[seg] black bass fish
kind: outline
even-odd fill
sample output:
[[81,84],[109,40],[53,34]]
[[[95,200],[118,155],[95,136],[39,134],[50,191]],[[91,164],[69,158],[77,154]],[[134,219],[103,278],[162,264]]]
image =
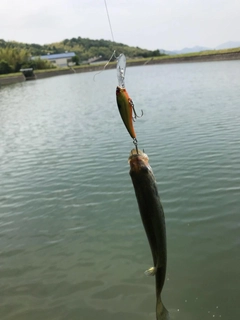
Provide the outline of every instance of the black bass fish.
[[143,151],[132,149],[129,159],[130,169],[130,174],[134,188],[142,220],[152,253],[154,266],[144,273],[148,275],[155,275],[156,289],[156,320],[165,320],[170,318],[167,310],[164,306],[161,299],[161,294],[165,280],[167,259],[166,239],[165,218],[163,209],[158,192],[156,181],[154,177],[153,172],[148,162],[149,158]]

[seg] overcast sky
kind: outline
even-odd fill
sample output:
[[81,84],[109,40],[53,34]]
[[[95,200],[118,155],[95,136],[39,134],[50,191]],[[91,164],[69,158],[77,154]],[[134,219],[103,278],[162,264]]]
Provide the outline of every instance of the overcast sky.
[[[229,41],[240,41],[240,0],[107,0],[108,9],[112,25],[114,40],[132,46],[137,46],[148,49],[160,49],[171,50],[198,45],[213,48],[222,43]],[[44,44],[61,41],[65,39],[79,36],[85,38],[112,40],[112,38],[105,7],[104,0],[0,0],[0,39],[20,41],[20,42]]]

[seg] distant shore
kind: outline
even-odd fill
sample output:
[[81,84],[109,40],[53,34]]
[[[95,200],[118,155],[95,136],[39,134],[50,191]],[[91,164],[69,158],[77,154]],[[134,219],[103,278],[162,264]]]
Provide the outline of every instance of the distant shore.
[[[139,66],[159,64],[180,63],[202,62],[221,61],[240,60],[240,49],[234,52],[217,53],[212,53],[212,51],[208,54],[209,53],[190,54],[171,56],[163,56],[155,58],[145,59],[139,59],[127,61],[127,67],[135,66]],[[98,71],[103,69],[103,64],[94,65],[92,63],[91,65],[81,66],[76,66],[73,68],[69,68],[42,70],[38,70],[34,72],[37,80],[60,75],[80,73],[87,72]],[[26,80],[22,73],[18,73],[14,74],[0,75],[0,86],[15,83],[22,82],[26,81]],[[113,62],[108,64],[108,66],[104,69],[112,69],[116,67],[116,62]]]

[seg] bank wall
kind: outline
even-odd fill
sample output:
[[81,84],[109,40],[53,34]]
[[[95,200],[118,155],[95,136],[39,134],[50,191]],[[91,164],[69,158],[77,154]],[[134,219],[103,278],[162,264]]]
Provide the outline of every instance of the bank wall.
[[[162,64],[177,63],[196,62],[219,61],[236,60],[240,60],[240,50],[239,52],[229,53],[214,54],[193,56],[174,57],[170,58],[169,57],[165,57],[161,59],[153,58],[148,60],[138,61],[140,60],[135,61],[127,62],[127,67],[145,65]],[[103,70],[103,65],[98,66],[88,65],[90,66],[72,68],[61,70],[52,70],[41,72],[35,71],[36,79],[42,79],[62,75],[79,73],[97,71]],[[13,83],[26,81],[25,77],[20,73],[16,76],[9,76],[3,77],[5,78],[0,77],[0,86]],[[110,64],[104,69],[112,69],[116,67],[116,64]]]
[[24,82],[25,80],[25,78],[22,73],[21,75],[19,72],[19,75],[13,76],[0,77],[0,86],[2,85],[6,85],[20,82]]

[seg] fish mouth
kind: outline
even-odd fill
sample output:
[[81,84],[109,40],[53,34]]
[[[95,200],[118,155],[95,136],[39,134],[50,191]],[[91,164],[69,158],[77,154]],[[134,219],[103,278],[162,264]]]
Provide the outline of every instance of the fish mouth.
[[138,152],[136,149],[132,149],[130,153],[130,155],[128,159],[128,163],[130,164],[131,171],[139,172],[140,171],[144,170],[148,170],[152,171],[150,166],[148,162],[149,159],[147,155],[142,151],[138,149]]

